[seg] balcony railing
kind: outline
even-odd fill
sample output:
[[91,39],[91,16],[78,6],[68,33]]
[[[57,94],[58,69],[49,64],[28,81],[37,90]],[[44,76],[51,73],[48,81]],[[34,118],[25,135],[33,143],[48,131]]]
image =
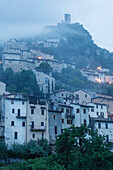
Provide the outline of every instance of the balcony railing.
[[46,129],[46,127],[44,126],[42,127],[32,128],[31,126],[31,131],[45,131]]
[[66,113],[65,116],[66,118],[70,118],[74,119],[75,117],[75,115],[74,114]]

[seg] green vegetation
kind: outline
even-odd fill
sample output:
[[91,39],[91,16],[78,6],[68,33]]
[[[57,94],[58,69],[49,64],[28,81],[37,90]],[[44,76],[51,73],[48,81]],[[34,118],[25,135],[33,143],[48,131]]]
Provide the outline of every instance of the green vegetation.
[[31,70],[26,71],[26,70],[21,71],[23,72],[14,73],[12,69],[11,68],[7,68],[5,72],[1,69],[0,70],[0,81],[4,82],[5,84],[6,82],[7,91],[8,91],[12,93],[19,93],[31,95],[32,94],[37,95],[41,95],[41,93],[37,84],[36,78],[34,74]]
[[112,145],[105,142],[105,138],[103,137],[98,136],[97,132],[95,132],[95,133],[86,127],[80,126],[82,127],[77,127],[71,126],[70,128],[66,129],[64,129],[62,134],[57,137],[55,145],[55,154],[42,158],[29,159],[29,160],[19,164],[15,164],[8,167],[5,169],[13,169],[17,166],[16,170],[22,169],[35,170],[39,169],[40,170],[54,170],[58,169],[63,170],[71,170],[69,169],[76,170],[74,169],[81,170],[98,170],[96,169],[103,170],[109,169],[112,170],[113,168],[113,154],[110,150],[112,146]]
[[40,67],[36,67],[36,71],[37,70],[44,72],[46,74],[50,74],[48,73],[52,72],[52,68],[48,63],[44,62],[43,62],[38,66]]

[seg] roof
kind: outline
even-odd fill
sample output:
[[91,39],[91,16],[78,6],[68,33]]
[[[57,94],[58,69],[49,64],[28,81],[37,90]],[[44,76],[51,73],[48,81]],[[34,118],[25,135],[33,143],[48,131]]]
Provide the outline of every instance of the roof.
[[62,89],[51,93],[50,95],[53,94],[61,92],[66,91],[73,94],[72,92],[67,90]]
[[91,95],[90,92],[88,92],[84,90],[80,89],[82,90],[75,91],[74,93],[81,91],[83,91],[83,92],[88,94]]

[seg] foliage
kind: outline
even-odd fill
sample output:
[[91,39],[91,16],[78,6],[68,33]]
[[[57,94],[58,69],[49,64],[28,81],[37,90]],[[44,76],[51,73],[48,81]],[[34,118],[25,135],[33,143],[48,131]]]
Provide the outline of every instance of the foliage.
[[2,69],[0,69],[0,81],[4,82],[5,84],[6,82],[7,91],[12,92],[10,93],[18,92],[16,93],[28,94],[28,95],[32,94],[37,95],[41,94],[41,93],[37,84],[36,78],[34,74],[31,70],[26,71],[26,70],[21,71],[23,72],[14,73],[12,69],[10,68],[6,69],[4,73]]
[[36,67],[36,69],[41,71],[45,73],[46,74],[50,74],[48,73],[52,72],[52,68],[48,63],[44,62],[43,62],[38,66],[40,67]]
[[7,150],[7,146],[4,141],[3,139],[1,140],[0,141],[0,159],[4,160],[5,159],[7,158],[8,154]]
[[49,155],[50,153],[50,148],[46,139],[40,139],[37,141],[31,141],[26,144],[20,145],[22,144],[18,144],[16,143],[12,145],[9,151],[9,156],[11,157],[15,157],[23,159],[24,157],[24,159],[28,159],[32,158],[34,159],[36,157],[44,157]]
[[105,143],[104,137],[99,137],[97,133],[98,132],[89,132],[89,129],[86,127],[76,127],[72,126],[71,128],[65,129],[64,130],[63,134],[59,135],[57,138],[55,145],[56,147],[57,159],[59,163],[65,165],[65,168],[68,169],[90,169],[94,170],[99,169],[108,169],[112,168],[113,164],[113,154],[111,151],[110,153],[110,148],[109,144]]

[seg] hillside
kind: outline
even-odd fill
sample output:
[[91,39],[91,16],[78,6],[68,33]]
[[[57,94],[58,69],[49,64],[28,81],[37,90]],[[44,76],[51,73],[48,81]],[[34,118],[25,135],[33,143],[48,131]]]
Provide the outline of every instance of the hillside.
[[40,36],[34,38],[36,42],[39,39],[43,39],[41,40],[48,39],[52,39],[52,38],[61,40],[60,41],[58,47],[53,47],[53,46],[46,48],[45,48],[42,46],[40,46],[41,50],[46,53],[54,55],[56,59],[63,60],[67,63],[73,63],[79,68],[87,67],[88,66],[92,68],[96,68],[99,65],[112,69],[113,63],[113,53],[111,53],[108,51],[99,47],[93,42],[92,37],[86,29],[84,29],[83,25],[82,25],[78,23],[70,24],[61,23],[56,26],[47,26],[45,29],[45,33]]

